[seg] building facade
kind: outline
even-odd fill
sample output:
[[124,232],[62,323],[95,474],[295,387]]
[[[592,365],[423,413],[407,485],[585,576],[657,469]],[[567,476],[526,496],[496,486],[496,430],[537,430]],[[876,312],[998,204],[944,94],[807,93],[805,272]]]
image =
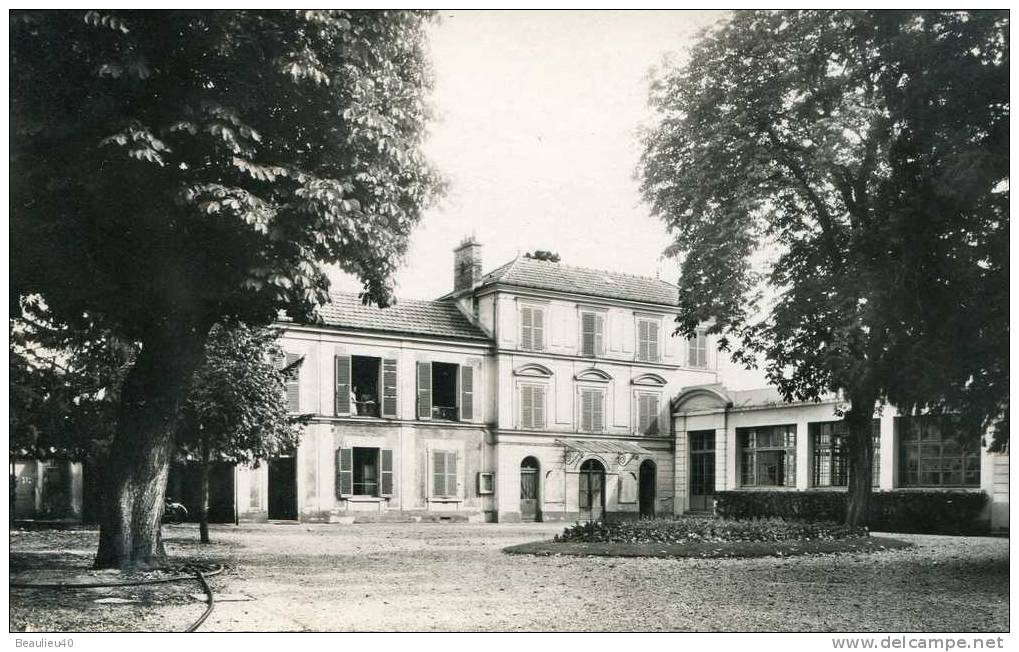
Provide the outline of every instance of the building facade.
[[[519,257],[484,275],[479,243],[467,240],[454,250],[453,290],[434,301],[401,301],[386,310],[363,305],[356,296],[335,294],[313,325],[280,320],[281,343],[289,362],[301,361],[286,388],[291,411],[311,418],[296,450],[254,467],[220,468],[223,518],[245,521],[353,522],[358,521],[468,520],[482,522],[569,521],[713,511],[713,495],[721,490],[845,491],[848,466],[838,400],[786,404],[773,389],[733,391],[725,387],[714,341],[702,332],[690,340],[671,336],[679,288],[664,281]],[[956,431],[947,420],[901,415],[889,406],[874,416],[874,489],[899,491],[952,489],[987,493],[986,520],[994,530],[1008,530],[1009,455],[988,453],[979,434]],[[82,513],[82,473],[78,465],[20,460],[12,466],[12,501],[19,518],[72,518]],[[176,475],[177,500],[186,493],[184,475]]]
[[[454,251],[453,291],[434,301],[402,301],[387,310],[362,305],[356,297],[336,294],[317,325],[281,323],[283,347],[291,360],[303,360],[288,394],[293,410],[313,416],[295,453],[236,473],[237,514],[240,520],[294,519],[327,522],[387,520],[572,521],[612,516],[632,517],[712,510],[712,494],[725,489],[845,490],[847,465],[837,401],[785,404],[773,390],[730,391],[722,384],[714,342],[702,333],[690,340],[671,336],[678,288],[663,281],[518,257],[484,275],[479,244],[468,239]],[[890,408],[875,416],[875,489],[950,488],[985,492],[991,497],[987,517],[995,529],[1008,528],[1008,456],[987,453],[978,436],[964,435],[920,417],[906,418]]]

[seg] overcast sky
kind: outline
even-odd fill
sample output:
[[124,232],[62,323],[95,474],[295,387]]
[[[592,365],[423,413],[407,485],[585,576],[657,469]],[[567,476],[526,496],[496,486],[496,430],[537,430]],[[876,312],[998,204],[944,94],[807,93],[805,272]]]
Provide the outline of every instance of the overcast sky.
[[[560,253],[563,263],[675,279],[676,264],[658,258],[668,241],[664,227],[641,202],[634,175],[640,151],[639,127],[649,119],[647,71],[671,51],[681,57],[701,29],[719,19],[724,12],[686,11],[642,12],[612,11],[445,11],[431,33],[431,49],[437,83],[432,98],[437,114],[425,151],[451,183],[447,197],[427,212],[413,234],[407,260],[396,279],[398,297],[431,299],[452,289],[452,248],[466,235],[474,233],[482,244],[486,272],[520,253],[542,248]],[[356,291],[360,284],[337,277],[340,287]]]
[[[635,174],[640,152],[640,127],[652,117],[647,104],[649,70],[669,55],[681,62],[701,30],[724,16],[724,11],[445,11],[429,37],[437,84],[431,97],[437,113],[425,151],[450,182],[448,196],[426,213],[412,236],[407,260],[396,278],[398,298],[433,299],[452,289],[452,250],[464,236],[474,234],[483,245],[484,270],[488,271],[523,252],[541,249],[559,252],[563,263],[677,280],[678,265],[659,256],[669,242],[663,223],[652,217],[640,198]],[[732,388],[763,386],[761,375],[726,366],[725,383]],[[337,274],[333,280],[337,287],[356,292],[361,284]]]

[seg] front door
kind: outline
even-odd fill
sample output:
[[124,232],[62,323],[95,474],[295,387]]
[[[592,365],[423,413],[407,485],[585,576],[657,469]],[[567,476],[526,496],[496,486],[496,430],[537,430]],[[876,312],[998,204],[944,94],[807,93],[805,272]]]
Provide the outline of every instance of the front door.
[[297,520],[296,461],[296,456],[292,454],[270,459],[268,466],[268,518],[274,520]]
[[534,522],[540,520],[538,503],[539,495],[538,487],[539,465],[535,457],[527,457],[522,461],[520,471],[521,480],[520,491],[520,506],[521,520],[527,522]]
[[591,459],[584,462],[580,468],[579,485],[579,506],[581,519],[594,521],[601,520],[604,516],[604,502],[605,470],[603,465],[597,460]]
[[689,432],[690,452],[690,511],[713,511],[714,506],[715,478],[715,433],[712,429],[704,431],[693,431]]
[[646,460],[640,465],[639,478],[639,502],[640,516],[647,518],[653,518],[655,514],[656,476],[656,468],[655,463],[651,460]]

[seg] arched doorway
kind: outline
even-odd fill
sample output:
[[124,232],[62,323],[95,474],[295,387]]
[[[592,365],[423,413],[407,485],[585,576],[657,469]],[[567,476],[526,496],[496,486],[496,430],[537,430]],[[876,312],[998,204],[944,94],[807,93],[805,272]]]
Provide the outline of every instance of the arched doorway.
[[605,503],[604,489],[605,485],[605,469],[601,462],[596,459],[589,459],[580,466],[579,487],[579,498],[580,518],[586,520],[599,520],[604,517]]
[[521,520],[527,522],[540,521],[539,496],[539,474],[540,466],[538,460],[531,455],[522,460],[520,468],[520,508]]
[[654,517],[655,513],[656,485],[656,465],[652,460],[646,459],[641,463],[639,471],[639,504],[640,516],[648,518]]

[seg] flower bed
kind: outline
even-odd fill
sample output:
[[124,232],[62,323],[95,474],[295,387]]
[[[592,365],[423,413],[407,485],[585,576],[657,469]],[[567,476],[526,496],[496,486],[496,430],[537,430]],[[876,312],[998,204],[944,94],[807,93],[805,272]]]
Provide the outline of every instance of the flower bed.
[[743,520],[727,520],[710,517],[685,516],[668,519],[633,520],[587,523],[570,526],[554,539],[555,543],[589,542],[643,544],[651,543],[672,544],[703,543],[816,541],[835,541],[865,537],[869,534],[866,529],[833,522],[818,522],[788,521],[778,518]]

